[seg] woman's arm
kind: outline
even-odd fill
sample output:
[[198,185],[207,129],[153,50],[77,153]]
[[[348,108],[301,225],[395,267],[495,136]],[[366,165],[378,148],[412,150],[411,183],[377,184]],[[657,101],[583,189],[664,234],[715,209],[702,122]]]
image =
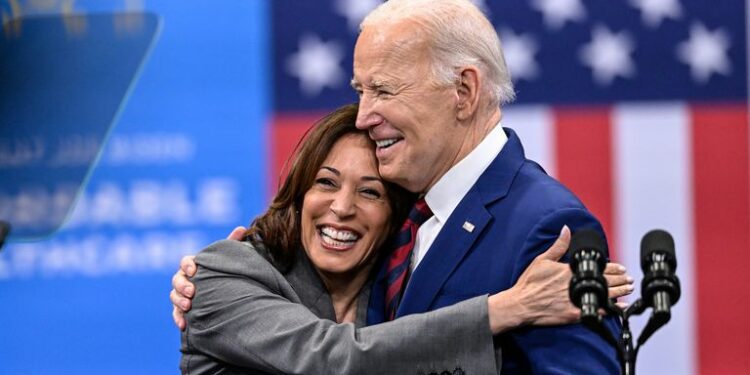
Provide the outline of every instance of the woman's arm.
[[[568,312],[561,313],[558,309],[566,309],[567,291],[559,292],[560,287],[567,288],[571,276],[566,265],[562,267],[554,264],[568,248],[570,240],[570,231],[566,226],[552,246],[531,264],[514,287],[489,298],[490,310],[490,320],[492,331],[496,334],[521,325],[551,325],[571,323],[577,319]],[[196,273],[195,256],[184,256],[181,261],[180,268],[173,277],[170,298],[173,304],[173,319],[180,330],[185,330],[184,314],[191,309],[195,286],[187,279]],[[604,272],[609,288],[609,298],[616,298],[630,294],[633,290],[633,280],[622,265],[608,262]],[[246,228],[238,226],[227,239],[239,241]],[[559,291],[553,298],[554,304],[547,298],[539,298],[539,291],[549,291],[552,290]],[[549,285],[549,277],[553,277],[558,284],[551,290],[544,285]],[[522,320],[523,315],[528,316]],[[538,285],[541,281],[543,286]],[[555,307],[552,311],[550,306]]]
[[[338,324],[330,320],[319,318],[302,305],[291,287],[275,268],[244,242],[220,241],[197,255],[198,271],[193,281],[197,290],[191,311],[186,314],[188,325],[183,335],[183,351],[182,370],[186,373],[198,373],[204,370],[216,370],[224,364],[274,373],[303,374],[410,373],[453,372],[459,369],[465,373],[492,374],[499,370],[489,324],[487,296],[482,296],[433,312],[408,316],[389,323],[358,329],[352,324]],[[224,363],[206,364],[214,358]]]

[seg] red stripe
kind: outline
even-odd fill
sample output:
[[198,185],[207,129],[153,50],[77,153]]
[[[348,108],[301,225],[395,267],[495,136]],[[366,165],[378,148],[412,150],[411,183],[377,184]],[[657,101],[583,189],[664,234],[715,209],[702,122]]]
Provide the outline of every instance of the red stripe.
[[699,355],[699,374],[750,374],[750,329],[747,321],[750,310],[748,287],[750,283],[750,197],[750,171],[748,145],[748,113],[745,105],[704,105],[694,107],[692,114],[692,140],[694,175],[695,229],[695,254],[697,297],[698,338],[696,351]]
[[284,167],[299,141],[308,129],[317,121],[324,116],[324,113],[307,113],[303,114],[278,114],[273,118],[270,130],[270,137],[271,141],[270,154],[271,165],[269,179],[269,195],[274,195],[288,172]]
[[394,251],[388,259],[388,263],[387,272],[389,272],[405,261],[408,255],[410,255],[414,244],[413,238],[409,243],[403,245]]
[[420,215],[419,219],[414,219],[418,221],[417,226],[421,226],[421,224],[432,216],[432,212],[427,204],[425,199],[421,198],[415,202],[415,209]]
[[593,108],[589,107],[583,108],[567,107],[554,109],[556,164],[557,177],[581,199],[586,206],[601,222],[607,235],[611,258],[616,258],[616,250],[613,245],[617,243],[613,210],[613,188],[612,181],[613,171],[611,138],[610,107]]

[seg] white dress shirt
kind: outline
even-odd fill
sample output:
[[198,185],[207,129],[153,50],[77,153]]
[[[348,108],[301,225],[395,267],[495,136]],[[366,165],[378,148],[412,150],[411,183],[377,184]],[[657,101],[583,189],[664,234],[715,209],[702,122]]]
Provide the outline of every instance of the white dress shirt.
[[474,150],[445,173],[427,193],[424,198],[434,215],[419,227],[416,238],[410,265],[411,271],[414,271],[426,254],[447,220],[463,198],[499,153],[507,141],[507,137],[499,122]]

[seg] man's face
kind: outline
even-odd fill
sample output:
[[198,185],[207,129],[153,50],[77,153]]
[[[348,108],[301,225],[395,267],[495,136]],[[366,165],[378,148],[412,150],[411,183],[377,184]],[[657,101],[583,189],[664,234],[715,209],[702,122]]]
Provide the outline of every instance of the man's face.
[[361,33],[356,44],[354,54],[354,77],[351,83],[361,96],[356,126],[368,130],[370,136],[377,144],[376,154],[379,164],[379,172],[383,178],[398,184],[413,192],[426,192],[456,162],[462,145],[466,137],[466,127],[459,124],[456,119],[456,109],[458,102],[458,93],[455,85],[437,85],[431,71],[429,46],[422,38],[416,25],[407,21],[395,25],[366,27]]

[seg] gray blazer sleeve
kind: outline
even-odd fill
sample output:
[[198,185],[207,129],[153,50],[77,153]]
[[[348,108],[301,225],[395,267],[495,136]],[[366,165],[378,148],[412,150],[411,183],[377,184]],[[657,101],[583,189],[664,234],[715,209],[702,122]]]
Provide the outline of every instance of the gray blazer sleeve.
[[386,373],[411,374],[461,370],[467,374],[494,374],[498,372],[492,335],[488,325],[487,296],[477,297],[446,308],[427,313],[407,316],[391,322],[358,329],[352,323],[338,324],[333,321],[319,318],[303,305],[283,275],[248,244],[234,241],[219,241],[197,255],[198,271],[193,280],[197,288],[193,307],[187,315],[188,327],[182,336],[182,373],[237,372],[299,374],[373,374]]

